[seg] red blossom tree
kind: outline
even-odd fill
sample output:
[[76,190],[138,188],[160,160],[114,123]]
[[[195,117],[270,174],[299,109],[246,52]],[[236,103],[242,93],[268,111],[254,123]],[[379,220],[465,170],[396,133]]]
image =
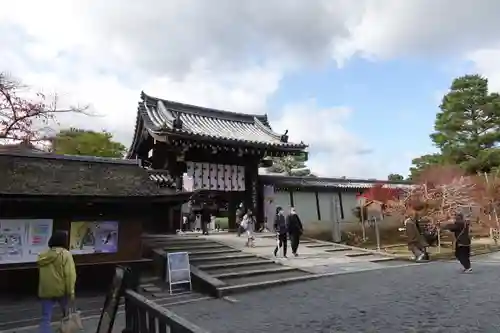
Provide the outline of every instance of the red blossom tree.
[[476,200],[479,189],[473,177],[466,177],[460,169],[454,166],[435,166],[423,172],[414,186],[406,191],[399,199],[389,203],[387,209],[392,212],[397,212],[401,214],[406,214],[409,210],[417,211],[419,216],[424,219],[433,224],[437,224],[446,223],[451,220],[457,211],[467,212],[470,218],[477,218],[477,209],[481,204]]
[[57,95],[50,99],[43,94],[38,92],[31,98],[27,98],[21,93],[27,90],[27,87],[3,73],[0,73],[0,140],[4,143],[9,141],[16,142],[35,142],[43,140],[46,136],[46,131],[52,122],[56,122],[56,118],[57,114],[72,112],[86,114],[87,106],[83,107],[77,107],[59,108]]

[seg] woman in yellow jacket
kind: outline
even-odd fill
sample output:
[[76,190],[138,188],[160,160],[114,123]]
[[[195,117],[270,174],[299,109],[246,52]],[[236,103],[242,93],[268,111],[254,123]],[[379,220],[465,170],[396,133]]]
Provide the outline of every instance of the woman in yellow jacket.
[[50,239],[48,244],[50,249],[39,255],[37,262],[39,270],[39,282],[38,295],[41,301],[42,309],[42,314],[40,328],[40,333],[51,333],[51,323],[53,308],[57,302],[65,314],[67,314],[69,300],[70,301],[74,300],[75,291],[76,273],[74,261],[71,253],[67,250],[68,238],[68,234],[63,231],[56,231]]

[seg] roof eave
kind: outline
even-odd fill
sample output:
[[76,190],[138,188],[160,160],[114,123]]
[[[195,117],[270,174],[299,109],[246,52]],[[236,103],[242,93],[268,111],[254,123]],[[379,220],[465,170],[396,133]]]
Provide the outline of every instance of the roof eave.
[[155,131],[148,129],[149,132],[153,137],[156,140],[164,142],[168,142],[168,138],[176,138],[187,139],[197,141],[211,142],[232,145],[255,147],[264,149],[268,149],[284,151],[302,151],[309,147],[308,145],[291,143],[280,143],[276,144],[263,142],[259,142],[240,140],[208,136],[178,130],[166,129],[159,131]]

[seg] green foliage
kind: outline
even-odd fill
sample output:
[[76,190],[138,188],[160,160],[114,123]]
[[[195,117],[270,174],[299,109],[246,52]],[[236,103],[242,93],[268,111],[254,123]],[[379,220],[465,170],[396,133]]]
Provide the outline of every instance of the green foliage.
[[435,132],[430,135],[435,146],[439,149],[439,153],[431,155],[425,155],[413,161],[414,167],[411,168],[412,177],[428,165],[449,163],[461,166],[467,173],[472,174],[479,172],[488,172],[500,166],[500,150],[498,146],[500,139],[500,95],[496,93],[490,93],[488,89],[488,80],[478,75],[467,75],[453,80],[450,90],[443,98],[435,122]]
[[51,139],[52,149],[53,152],[58,154],[79,155],[118,158],[123,157],[126,151],[126,147],[120,143],[112,140],[112,134],[106,131],[98,132],[74,128],[62,130]]
[[392,174],[392,173],[388,175],[388,180],[391,181],[400,181],[404,180],[404,177],[402,175],[398,174]]
[[315,177],[311,172],[309,168],[306,167],[305,163],[307,160],[307,155],[305,154],[295,156],[287,156],[279,158],[273,158],[273,165],[266,169],[272,173],[279,173],[288,176],[311,177]]
[[413,166],[410,169],[410,175],[409,179],[413,179],[417,178],[420,173],[427,168],[433,165],[438,165],[443,164],[445,163],[444,158],[440,153],[437,153],[433,154],[429,154],[413,159],[412,162]]

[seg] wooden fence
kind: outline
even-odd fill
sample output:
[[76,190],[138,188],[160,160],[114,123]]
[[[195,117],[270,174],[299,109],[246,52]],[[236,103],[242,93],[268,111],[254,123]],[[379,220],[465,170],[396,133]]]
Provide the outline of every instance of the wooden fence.
[[174,313],[170,311],[132,290],[128,289],[124,293],[125,301],[125,305],[126,327],[124,333],[207,333],[209,332],[178,316]]

